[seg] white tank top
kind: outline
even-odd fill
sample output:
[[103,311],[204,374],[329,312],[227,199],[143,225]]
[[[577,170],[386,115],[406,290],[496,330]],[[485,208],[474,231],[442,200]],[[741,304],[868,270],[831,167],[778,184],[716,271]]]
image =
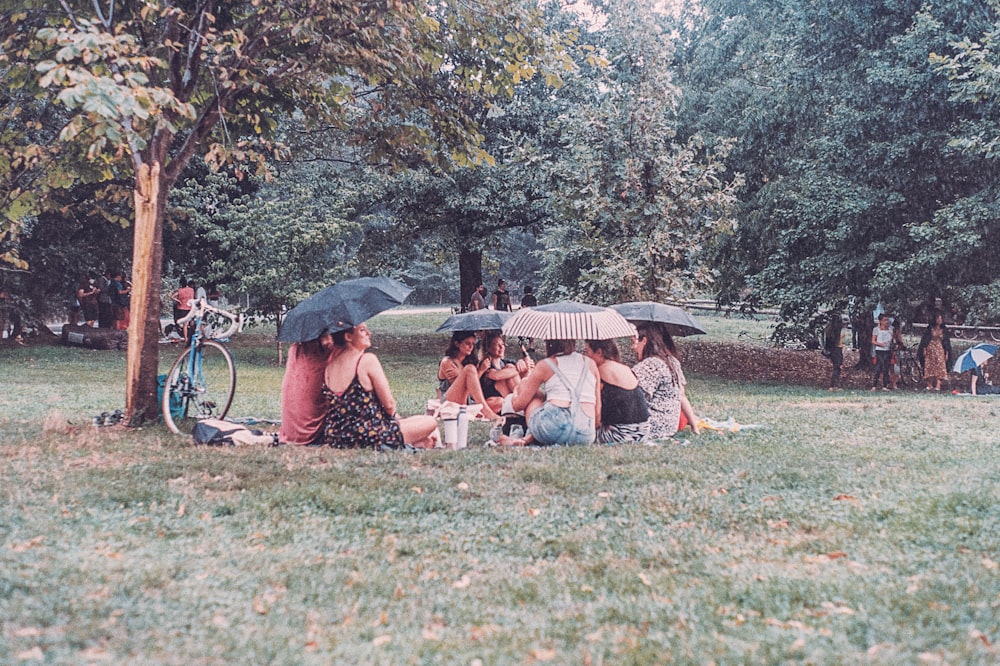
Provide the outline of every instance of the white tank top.
[[546,359],[546,361],[557,365],[559,369],[570,383],[567,387],[556,373],[544,383],[544,389],[547,401],[552,399],[572,402],[571,391],[577,386],[581,385],[581,376],[586,375],[583,379],[580,391],[579,402],[583,404],[596,404],[596,379],[589,369],[586,357],[577,352],[567,355]]

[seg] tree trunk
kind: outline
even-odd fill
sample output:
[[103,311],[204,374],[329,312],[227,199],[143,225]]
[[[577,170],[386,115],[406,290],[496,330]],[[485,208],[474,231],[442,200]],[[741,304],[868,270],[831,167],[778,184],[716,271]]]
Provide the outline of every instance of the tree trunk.
[[128,328],[125,423],[132,428],[157,417],[159,409],[157,397],[158,351],[162,262],[163,258],[162,227],[166,204],[167,188],[162,186],[160,163],[141,164],[137,171],[134,191],[135,219],[130,322]]
[[463,246],[459,252],[460,292],[460,308],[463,313],[471,299],[473,292],[482,282],[482,251],[478,249],[473,250]]
[[857,336],[857,340],[859,352],[859,359],[855,369],[874,371],[873,354],[873,347],[871,339],[874,326],[873,321],[873,313],[870,309],[866,311],[859,312],[852,322],[852,326]]

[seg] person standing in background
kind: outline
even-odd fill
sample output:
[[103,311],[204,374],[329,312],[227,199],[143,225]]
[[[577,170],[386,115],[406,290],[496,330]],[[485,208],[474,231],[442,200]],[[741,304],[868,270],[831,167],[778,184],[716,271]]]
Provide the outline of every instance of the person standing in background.
[[890,370],[892,335],[889,325],[889,317],[884,312],[878,315],[878,325],[872,329],[872,342],[875,358],[875,368],[871,390],[875,392],[878,388],[879,377],[882,376],[882,391],[888,391],[890,384]]
[[511,311],[511,306],[510,295],[506,288],[506,281],[500,278],[497,288],[493,293],[493,309],[499,311]]
[[926,389],[940,391],[942,380],[947,378],[948,372],[948,367],[952,353],[949,332],[942,313],[938,312],[933,315],[924,333],[918,346],[917,357],[924,367],[924,378],[926,382]]
[[843,336],[844,320],[842,315],[838,312],[833,312],[824,332],[824,350],[832,364],[832,369],[828,391],[840,390],[840,378],[844,355],[844,346]]
[[98,328],[109,329],[113,327],[113,308],[111,282],[111,270],[105,269],[103,273],[97,277],[95,284],[100,291],[98,295]]
[[533,292],[533,287],[527,284],[524,288],[524,293],[519,304],[522,308],[535,307],[538,305],[537,299]]
[[117,271],[113,274],[112,285],[112,294],[114,326],[115,330],[127,330],[130,318],[130,296],[131,286],[126,284],[121,271]]
[[474,311],[486,309],[487,305],[485,299],[486,289],[485,285],[480,284],[473,292],[469,303],[467,307],[467,311]]

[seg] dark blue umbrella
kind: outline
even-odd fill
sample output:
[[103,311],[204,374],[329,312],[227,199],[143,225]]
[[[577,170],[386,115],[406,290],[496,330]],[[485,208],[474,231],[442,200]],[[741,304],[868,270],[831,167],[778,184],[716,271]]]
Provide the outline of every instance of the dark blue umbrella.
[[349,329],[384,311],[402,303],[413,289],[396,280],[385,277],[365,277],[344,281],[328,287],[305,299],[286,314],[278,339],[285,342],[302,342],[316,339],[327,332],[331,333]]
[[481,309],[449,316],[442,325],[437,328],[436,332],[451,331],[464,331],[497,330],[501,329],[505,322],[512,317],[514,313],[509,311]]
[[669,333],[675,337],[706,334],[694,317],[679,307],[656,302],[641,301],[639,302],[630,302],[609,306],[633,323],[640,322],[656,322],[664,324]]

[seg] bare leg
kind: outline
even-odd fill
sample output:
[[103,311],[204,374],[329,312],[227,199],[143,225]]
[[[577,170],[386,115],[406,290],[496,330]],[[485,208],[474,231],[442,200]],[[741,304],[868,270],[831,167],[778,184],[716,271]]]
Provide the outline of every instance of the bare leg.
[[437,442],[437,437],[436,437],[438,425],[437,420],[433,416],[423,415],[416,415],[400,419],[399,423],[404,442],[419,448],[433,448]]
[[483,394],[476,367],[472,365],[465,365],[444,396],[444,400],[461,404],[466,404],[469,397],[482,406],[484,416],[491,421],[499,418],[498,414],[491,408]]

